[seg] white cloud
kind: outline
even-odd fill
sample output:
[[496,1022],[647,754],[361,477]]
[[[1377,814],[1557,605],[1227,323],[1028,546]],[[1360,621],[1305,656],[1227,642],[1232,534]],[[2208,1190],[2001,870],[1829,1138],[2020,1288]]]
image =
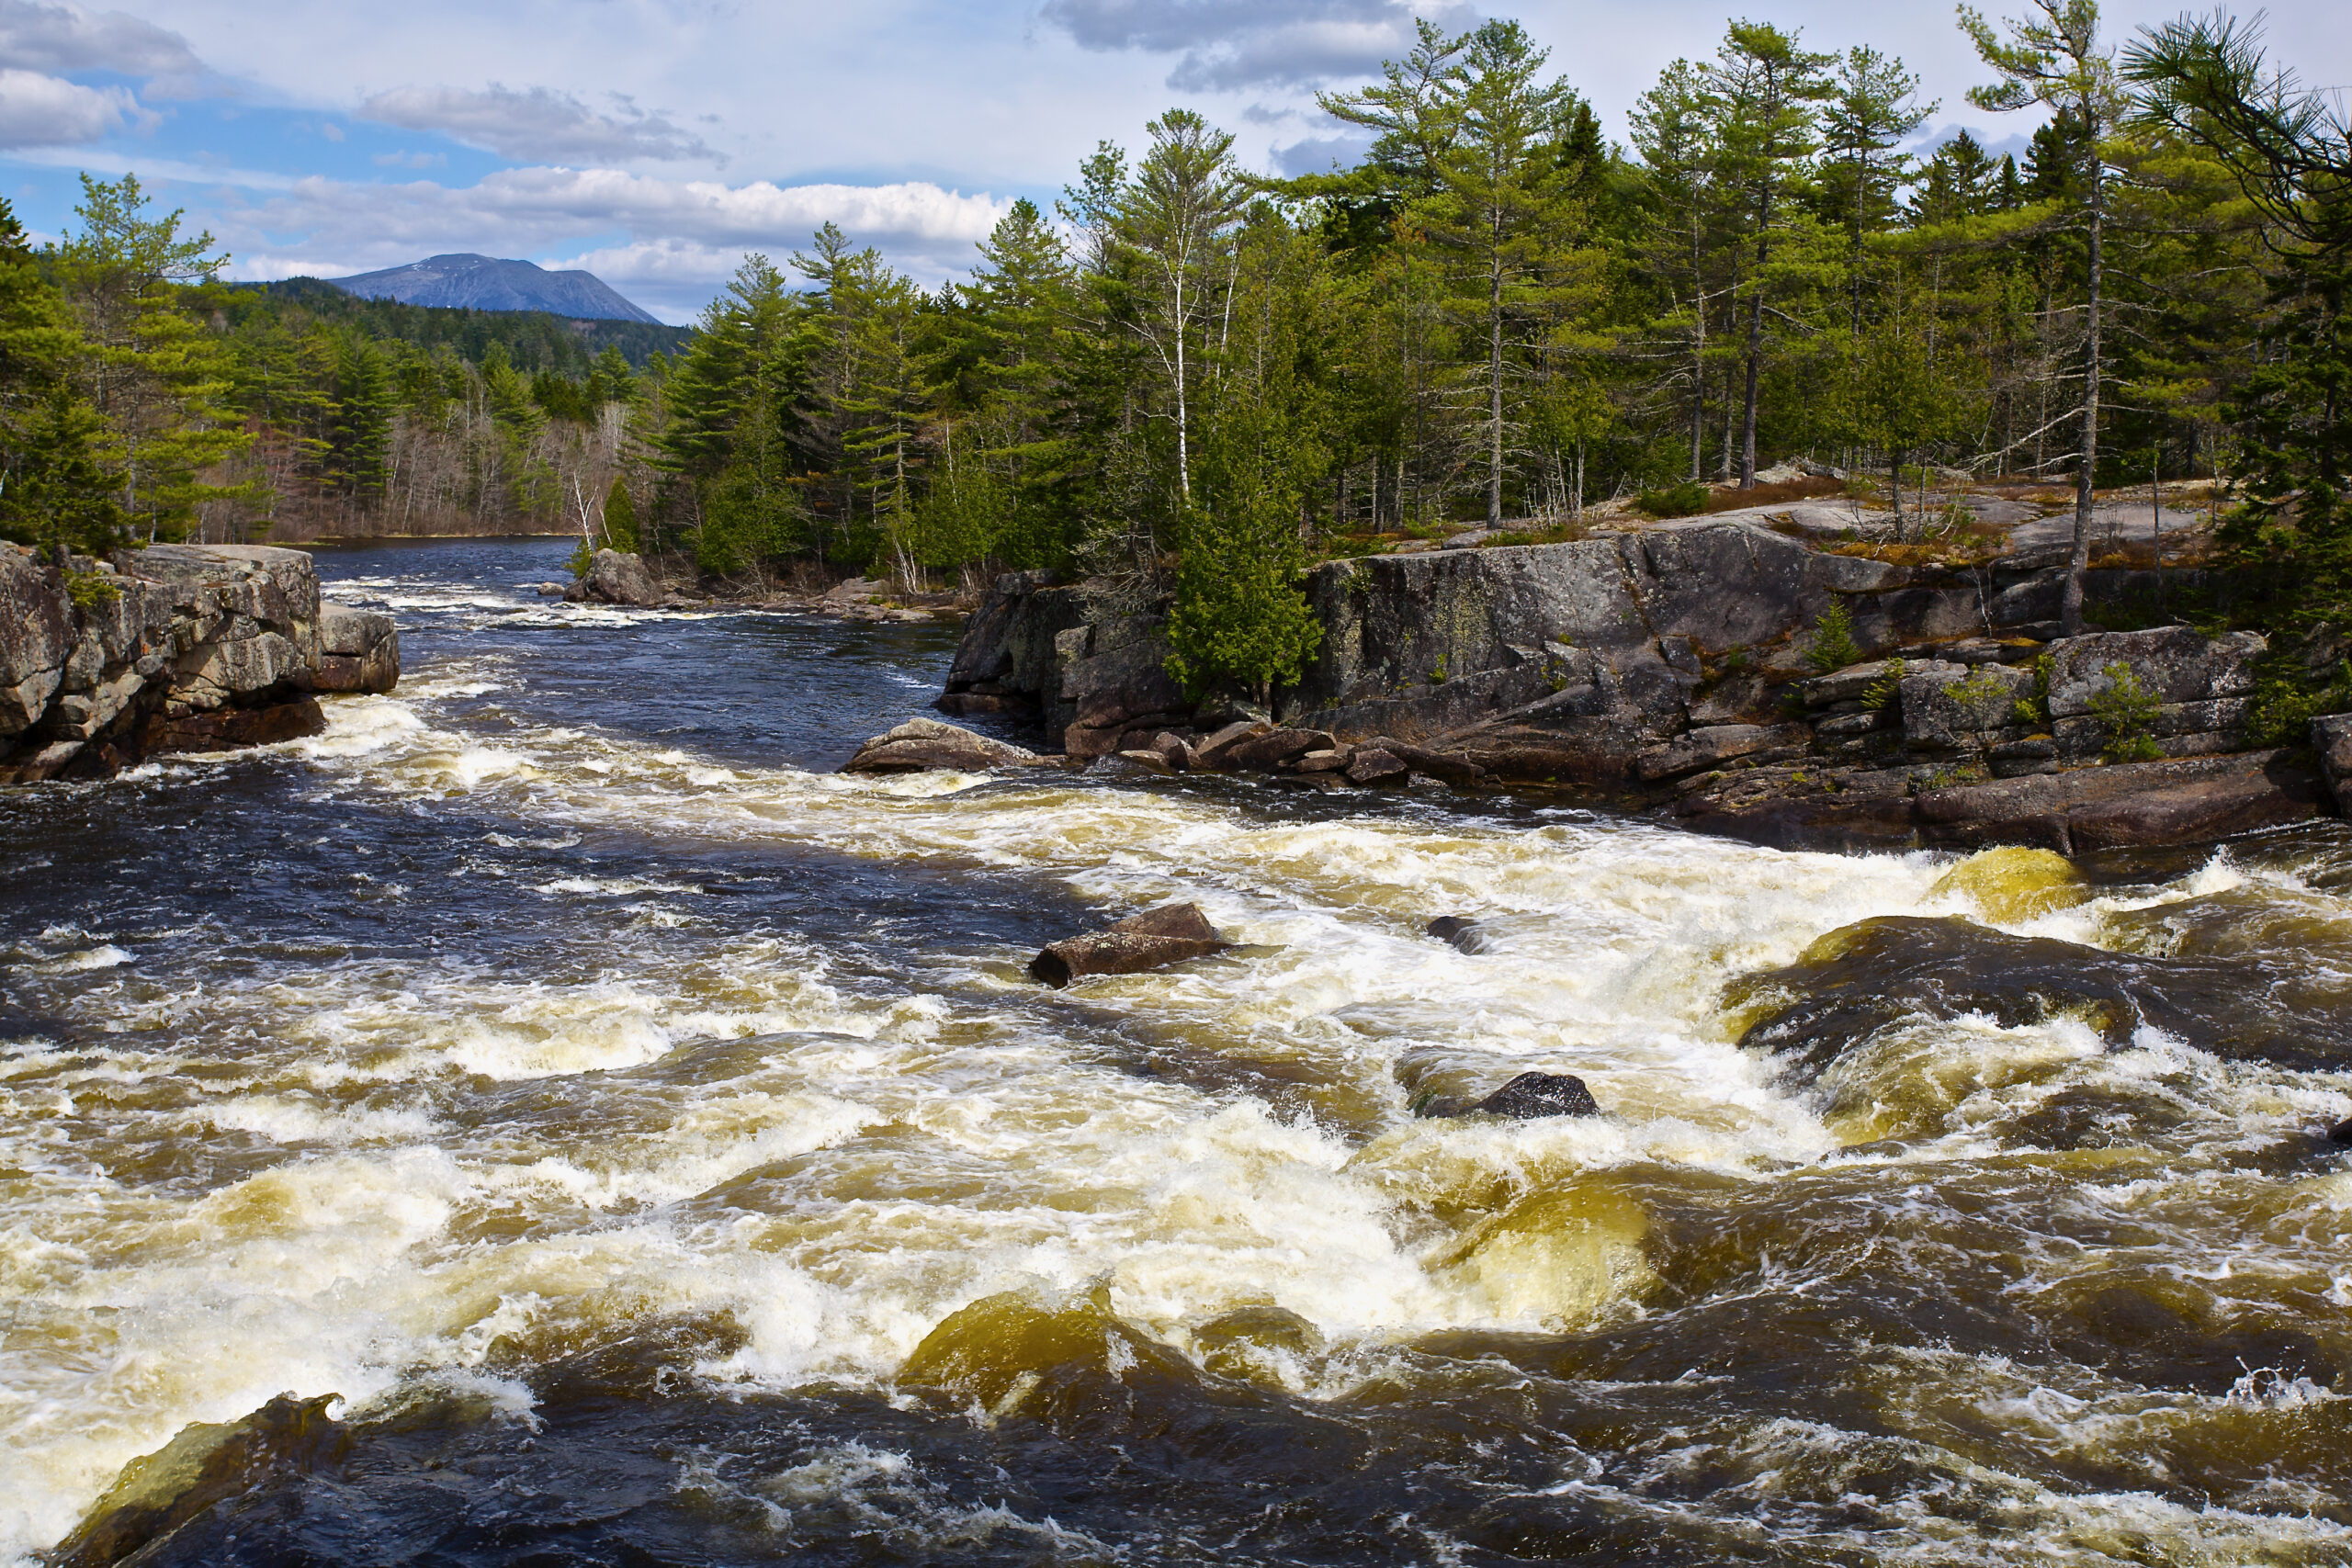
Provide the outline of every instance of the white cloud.
[[0,0],[0,57],[15,67],[55,71],[103,70],[138,76],[199,72],[202,64],[182,36],[120,11],[93,12],[76,5],[51,5],[33,0]]
[[1167,84],[1182,91],[1217,91],[1261,85],[1306,88],[1376,72],[1384,60],[1400,57],[1414,41],[1416,18],[1421,15],[1456,30],[1475,21],[1475,13],[1464,4],[1416,5],[1405,0],[1295,0],[1273,6],[1261,0],[1046,0],[1039,14],[1088,50],[1182,53]]
[[125,120],[139,118],[142,113],[131,93],[119,87],[92,88],[37,72],[13,68],[0,68],[0,148],[65,145],[98,140],[121,127]]
[[684,320],[713,294],[750,251],[766,252],[780,266],[828,220],[928,284],[969,267],[974,248],[1011,205],[986,194],[967,195],[922,181],[873,186],[673,181],[616,170],[536,167],[498,172],[466,188],[419,181],[381,186],[311,177],[264,200],[206,216],[239,256],[232,272],[244,278],[344,275],[455,251],[542,257],[560,252],[572,257],[546,265],[586,267],[659,314]]
[[626,96],[611,95],[616,112],[602,114],[571,94],[539,86],[517,90],[494,82],[482,91],[446,86],[410,86],[379,94],[365,101],[359,113],[369,118],[410,130],[438,131],[515,160],[572,162],[700,159],[722,162],[700,138],[662,117],[639,110]]

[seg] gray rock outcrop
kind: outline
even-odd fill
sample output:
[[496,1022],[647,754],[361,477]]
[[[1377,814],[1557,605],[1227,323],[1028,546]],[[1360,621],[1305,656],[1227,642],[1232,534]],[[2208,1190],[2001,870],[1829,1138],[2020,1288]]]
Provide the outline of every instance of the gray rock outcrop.
[[[1165,621],[1101,583],[1057,584],[1042,574],[1008,575],[969,623],[942,707],[1034,707],[1076,761],[1180,742],[1191,771],[1266,771],[1321,788],[1436,779],[1458,787],[1536,784],[1600,792],[1629,807],[1662,807],[1689,825],[1792,845],[2168,840],[2297,819],[2336,804],[2305,764],[2247,750],[2261,637],[2169,627],[2056,637],[2062,553],[2025,547],[1971,567],[1906,566],[1844,551],[1845,540],[1785,518],[1698,519],[1566,543],[1393,554],[1315,567],[1306,591],[1324,634],[1316,658],[1262,725],[1236,725],[1229,696],[1193,708],[1166,672]],[[2092,571],[2088,601],[2112,605],[2153,599],[2150,572]],[[1821,618],[1835,605],[1850,629],[1852,664],[1819,672]],[[2317,740],[2338,778],[2352,781],[2352,734]],[[2175,592],[2221,587],[2199,570],[2166,572]],[[2004,791],[1991,785],[2043,776],[2075,782]],[[2218,772],[2161,763],[2238,757]],[[2119,793],[2169,798],[2126,810]]]
[[933,770],[979,772],[1033,765],[1042,761],[1034,751],[956,726],[918,716],[865,742],[841,771],[854,773],[895,773]]
[[639,555],[601,548],[594,553],[588,574],[566,590],[562,597],[572,603],[595,603],[639,608],[658,608],[667,602],[669,594]]
[[1119,921],[1103,931],[1048,944],[1032,961],[1027,969],[1032,977],[1053,987],[1066,987],[1074,979],[1090,976],[1141,973],[1224,951],[1230,947],[1194,903],[1164,906]]
[[313,690],[322,692],[385,694],[394,689],[400,672],[398,629],[390,615],[331,604],[322,605],[320,623],[321,656],[311,682]]
[[0,783],[106,774],[152,754],[254,745],[316,732],[325,721],[311,694],[320,690],[389,690],[398,678],[398,642],[387,617],[322,606],[315,567],[304,551],[262,547],[162,545],[105,561],[48,558],[0,546]]

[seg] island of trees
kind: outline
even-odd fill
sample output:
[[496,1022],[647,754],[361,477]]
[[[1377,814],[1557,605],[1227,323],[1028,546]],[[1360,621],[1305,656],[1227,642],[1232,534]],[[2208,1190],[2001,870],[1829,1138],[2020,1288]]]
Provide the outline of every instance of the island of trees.
[[2094,486],[2213,476],[2229,481],[2228,550],[2313,605],[2343,597],[2352,164],[2344,118],[2265,59],[2258,28],[2223,15],[2108,39],[2092,0],[2037,0],[2019,22],[1958,16],[1985,70],[1978,107],[2040,114],[2024,157],[1994,157],[1964,132],[1919,158],[1903,151],[1937,113],[1903,62],[1859,41],[1830,50],[1770,23],[1734,22],[1710,53],[1666,67],[1617,144],[1517,22],[1497,19],[1456,36],[1424,21],[1410,54],[1322,107],[1371,137],[1356,166],[1277,180],[1238,167],[1229,135],[1181,107],[1085,160],[1052,212],[1017,201],[983,245],[968,279],[929,291],[830,225],[784,262],[752,255],[673,353],[537,326],[435,328],[320,288],[225,287],[209,241],[148,209],[135,181],[86,182],[79,231],[37,251],[0,215],[0,532],[94,550],[126,537],[566,527],[750,584],[785,574],[888,570],[904,578],[1049,566],[1115,577],[1173,604],[1173,635],[1192,677],[1284,680],[1314,638],[1296,584],[1307,560],[1511,518],[1568,530],[1595,502],[1640,494],[1653,512],[1693,511],[1792,456],[1862,477],[1884,498],[1947,473],[2071,486],[2086,520]]

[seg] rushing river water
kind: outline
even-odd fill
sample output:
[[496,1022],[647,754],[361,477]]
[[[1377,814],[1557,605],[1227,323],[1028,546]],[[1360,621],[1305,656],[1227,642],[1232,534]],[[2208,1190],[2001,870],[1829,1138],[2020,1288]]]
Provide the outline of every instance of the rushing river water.
[[[408,667],[397,695],[330,700],[323,737],[0,797],[0,1555],[31,1556],[65,1535],[128,1460],[287,1393],[344,1403],[149,1562],[846,1562],[2352,1563],[2352,1172],[2324,1133],[2352,1104],[2352,836],[2334,824],[2204,850],[2086,863],[2086,888],[2041,913],[1935,887],[1951,857],[1782,854],[1536,802],[1291,793],[1248,781],[835,776],[855,741],[922,707],[947,665],[953,630],[560,606],[534,596],[567,546],[511,540],[322,551],[331,596],[395,612]],[[1041,990],[1022,971],[1041,943],[1172,897],[1197,899],[1240,948],[1178,970]],[[1581,1074],[1606,1114],[1553,1121],[1416,1120],[1417,1096],[1483,1092],[1530,1066]],[[1433,914],[1477,916],[1495,942],[1471,955],[1422,934]]]

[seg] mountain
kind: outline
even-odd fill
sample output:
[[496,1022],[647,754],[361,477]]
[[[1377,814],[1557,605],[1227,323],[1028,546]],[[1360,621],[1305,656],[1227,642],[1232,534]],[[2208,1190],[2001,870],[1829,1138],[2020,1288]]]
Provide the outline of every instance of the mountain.
[[326,281],[352,294],[422,306],[509,311],[538,311],[580,320],[619,320],[655,323],[657,320],[587,271],[549,272],[529,262],[464,254],[438,255],[398,267]]

